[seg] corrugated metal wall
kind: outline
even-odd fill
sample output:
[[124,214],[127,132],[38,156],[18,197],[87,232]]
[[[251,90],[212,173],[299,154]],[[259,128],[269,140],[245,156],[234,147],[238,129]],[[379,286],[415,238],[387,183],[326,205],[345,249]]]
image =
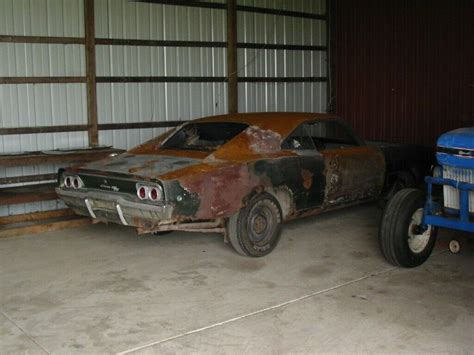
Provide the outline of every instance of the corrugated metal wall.
[[[238,49],[239,76],[267,77],[299,76],[326,77],[326,50],[265,50],[265,44],[287,44],[326,45],[326,21],[320,20],[238,11],[238,42],[262,43],[262,49]],[[150,121],[184,120],[227,112],[227,83],[97,83],[98,123],[120,123]],[[160,40],[226,41],[226,10],[143,3],[126,0],[95,0],[96,38]],[[97,76],[226,76],[226,48],[205,48],[96,45]],[[0,127],[23,127],[76,124],[87,124],[87,105],[85,84],[17,84],[13,85],[0,85]],[[84,37],[84,13],[82,0],[0,0],[0,35]],[[85,76],[85,61],[84,44],[22,44],[0,43],[0,76]],[[239,83],[239,108],[240,112],[259,111],[326,111],[326,82],[309,82],[304,83]],[[80,147],[88,146],[87,132],[72,132],[0,136],[0,153]],[[99,144],[128,149],[161,133],[165,129],[132,129],[134,130],[99,131]],[[326,12],[325,0],[240,0],[237,4],[319,14]],[[56,208],[57,202],[41,202],[0,208],[0,215],[23,213]],[[56,172],[58,166],[33,166],[20,168],[0,168],[0,177]],[[225,0],[206,1],[225,4]]]
[[[0,127],[21,127],[73,124],[85,124],[87,121],[85,84],[12,84],[10,85],[0,85]],[[13,35],[62,36],[84,37],[83,4],[81,0],[56,1],[38,0],[23,1],[15,0],[0,0],[0,34]],[[84,46],[78,45],[46,44],[28,44],[0,43],[0,76],[75,76],[85,75],[85,59]],[[87,132],[72,132],[70,133],[55,133],[0,136],[0,153],[6,153],[87,146]],[[24,213],[57,208],[61,203],[54,201],[49,201],[0,207],[0,215]],[[43,165],[23,167],[0,168],[0,177],[41,174],[55,172],[60,166]]]
[[[225,83],[101,83],[97,85],[98,97],[98,115],[100,123],[115,123],[149,121],[186,120],[202,116],[227,113],[227,92]],[[104,38],[163,40],[212,41],[226,41],[226,14],[224,10],[131,2],[126,0],[96,0],[96,27],[96,37]],[[97,60],[97,76],[226,76],[226,48],[139,47],[141,46],[98,46],[96,54]],[[130,148],[160,133],[164,129],[144,129],[125,131],[100,131],[99,143],[121,148]]]
[[390,0],[386,1],[370,0],[335,0],[335,22],[336,26],[334,59],[336,57],[336,109],[338,114],[348,119],[357,131],[361,133],[365,138],[428,145],[433,145],[440,133],[463,126],[474,126],[474,2],[467,0],[442,1],[438,0]]
[[[326,98],[327,86],[325,82],[316,82],[312,83],[239,83],[239,112],[275,111],[293,111],[322,112],[326,111]],[[326,45],[326,21],[246,12],[239,12],[237,24],[238,28],[238,42],[257,43],[277,44]],[[327,65],[326,58],[326,51],[310,51],[255,49],[238,49],[238,59],[239,77],[251,76],[258,77],[325,77]],[[283,10],[289,10],[317,14],[326,14],[325,0],[300,1],[282,1],[240,0],[237,4]]]

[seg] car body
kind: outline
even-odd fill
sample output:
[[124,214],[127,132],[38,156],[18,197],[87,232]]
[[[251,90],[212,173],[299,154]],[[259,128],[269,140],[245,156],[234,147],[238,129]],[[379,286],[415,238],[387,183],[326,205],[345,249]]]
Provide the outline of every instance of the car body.
[[[377,199],[382,192],[386,178],[386,164],[383,152],[377,145],[369,145],[355,135],[344,121],[334,115],[310,113],[251,113],[207,117],[187,122],[154,139],[120,155],[62,171],[59,178],[58,195],[77,213],[104,222],[112,222],[135,227],[139,234],[174,230],[222,232],[238,252],[245,255],[262,256],[271,251],[278,240],[280,224],[288,220]],[[253,243],[247,235],[247,242],[242,242],[241,233],[254,234]],[[268,245],[268,233],[273,234]]]

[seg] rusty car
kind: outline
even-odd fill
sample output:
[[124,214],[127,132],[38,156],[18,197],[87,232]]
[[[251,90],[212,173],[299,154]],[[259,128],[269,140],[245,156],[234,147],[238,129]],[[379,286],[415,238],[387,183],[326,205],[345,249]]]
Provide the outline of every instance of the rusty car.
[[[410,167],[391,166],[379,144],[369,144],[359,138],[343,120],[331,114],[301,113],[250,113],[208,117],[188,121],[158,137],[117,156],[60,171],[56,191],[65,204],[78,214],[90,217],[99,222],[112,222],[135,228],[139,234],[173,231],[218,232],[242,255],[257,257],[270,253],[279,241],[282,225],[285,221],[378,199],[394,173],[403,176]],[[407,159],[399,159],[406,165]]]

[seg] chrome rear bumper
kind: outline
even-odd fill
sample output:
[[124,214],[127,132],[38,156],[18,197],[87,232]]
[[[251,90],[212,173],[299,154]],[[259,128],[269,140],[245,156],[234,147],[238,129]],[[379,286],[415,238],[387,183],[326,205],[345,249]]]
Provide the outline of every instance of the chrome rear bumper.
[[152,228],[159,225],[173,223],[172,218],[173,207],[161,202],[152,205],[128,200],[126,194],[110,193],[93,190],[68,190],[60,188],[56,188],[56,193],[65,203],[69,207],[79,214],[89,216],[94,219],[106,222],[112,222],[142,228]]

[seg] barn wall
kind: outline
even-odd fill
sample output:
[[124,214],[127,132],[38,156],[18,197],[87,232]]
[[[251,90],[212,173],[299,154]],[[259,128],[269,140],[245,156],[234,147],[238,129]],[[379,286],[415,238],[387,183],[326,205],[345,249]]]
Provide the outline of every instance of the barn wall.
[[[243,12],[238,12],[238,42],[262,43],[262,49],[238,49],[238,60],[239,76],[274,77],[326,77],[326,51],[276,50],[265,49],[264,44],[276,44],[326,46],[326,20],[304,19],[286,16]],[[239,83],[239,112],[274,111],[305,112],[326,112],[326,82],[315,82],[313,83]],[[326,14],[325,0],[303,1],[280,1],[240,0],[239,5],[266,7],[281,10],[289,10],[322,15]]]
[[348,119],[355,129],[366,138],[396,142],[407,142],[425,145],[434,145],[437,136],[443,132],[460,127],[474,125],[474,20],[474,2],[467,0],[446,1],[442,0],[389,0],[385,1],[371,0],[335,0],[335,28],[333,56],[336,66],[335,106],[338,114]]
[[[116,123],[150,121],[186,120],[203,116],[227,113],[227,85],[223,83],[99,83],[97,86],[99,123]],[[199,41],[226,41],[226,14],[225,10],[131,2],[127,0],[96,0],[96,27],[96,38]],[[112,46],[101,45],[96,48],[97,76],[226,76],[226,48]],[[120,148],[129,148],[141,143],[165,129],[141,129],[135,130],[100,131],[98,142]]]
[[[285,44],[326,45],[326,21],[273,14],[264,14],[238,11],[238,41],[262,44],[261,49],[238,49],[238,76],[269,77],[326,77],[326,50],[287,50],[265,49],[265,44]],[[227,83],[97,83],[98,124],[150,121],[184,120],[227,112]],[[226,10],[143,3],[126,0],[95,0],[96,38],[207,41],[226,42]],[[226,48],[209,48],[96,45],[97,76],[210,76],[223,77],[227,75]],[[87,124],[87,101],[85,84],[0,84],[0,127],[26,127],[83,124]],[[37,36],[84,37],[84,13],[82,0],[0,0],[0,35]],[[85,49],[83,44],[48,44],[0,43],[0,77],[35,76],[85,76]],[[238,83],[240,112],[259,111],[326,111],[326,82],[320,82],[260,83]],[[88,146],[87,132],[72,132],[0,136],[0,153],[82,147]],[[160,133],[165,129],[132,129],[134,130],[99,131],[99,144],[128,149]],[[239,0],[238,5],[321,14],[326,12],[325,0]],[[13,168],[0,168],[0,177],[49,173],[56,171],[60,166],[32,166]],[[58,202],[40,202],[0,208],[0,215],[24,213],[55,208]],[[226,0],[206,0],[212,2],[224,4]]]

